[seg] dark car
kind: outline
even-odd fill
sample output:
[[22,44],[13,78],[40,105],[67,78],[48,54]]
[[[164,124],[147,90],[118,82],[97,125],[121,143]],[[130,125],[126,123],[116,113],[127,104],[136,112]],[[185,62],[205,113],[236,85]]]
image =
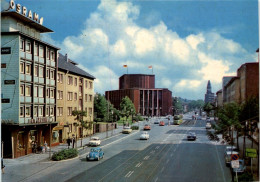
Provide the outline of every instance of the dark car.
[[187,136],[187,140],[196,140],[196,134],[193,132],[189,132]]
[[92,148],[89,153],[86,157],[86,159],[87,161],[92,160],[98,160],[104,157],[104,153],[102,149],[99,147],[95,148]]

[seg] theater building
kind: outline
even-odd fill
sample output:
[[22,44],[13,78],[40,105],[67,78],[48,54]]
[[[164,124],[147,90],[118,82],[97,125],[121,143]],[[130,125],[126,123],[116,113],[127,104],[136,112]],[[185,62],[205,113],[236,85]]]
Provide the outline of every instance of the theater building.
[[123,74],[119,79],[119,90],[105,91],[106,99],[108,100],[113,104],[116,109],[120,109],[120,104],[123,98],[127,96],[131,99],[135,107],[137,113],[139,113],[144,116],[161,116],[172,115],[172,92],[166,88],[155,88],[155,75],[135,74]]
[[60,49],[43,41],[39,38],[41,33],[48,33],[53,31],[42,25],[43,19],[37,14],[11,1],[9,9],[1,12],[1,101],[2,105],[1,110],[1,117],[2,129],[1,134],[3,145],[3,156],[6,158],[14,158],[32,153],[33,149],[33,143],[36,142],[38,146],[43,145],[45,140],[49,145],[55,145],[59,143],[59,133],[52,129],[57,125],[56,106],[56,83],[58,51]]

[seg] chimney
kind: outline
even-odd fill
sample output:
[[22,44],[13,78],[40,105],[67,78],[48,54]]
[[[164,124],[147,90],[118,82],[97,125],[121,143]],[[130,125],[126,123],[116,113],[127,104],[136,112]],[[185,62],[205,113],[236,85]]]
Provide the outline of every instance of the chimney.
[[66,62],[68,62],[68,56],[66,52],[65,57]]

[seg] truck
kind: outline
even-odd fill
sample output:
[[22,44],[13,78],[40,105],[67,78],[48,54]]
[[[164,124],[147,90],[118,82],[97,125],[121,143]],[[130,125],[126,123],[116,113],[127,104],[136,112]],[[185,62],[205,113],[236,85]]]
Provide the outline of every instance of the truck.
[[182,115],[175,115],[174,118],[173,124],[175,125],[179,125],[184,121],[182,119]]

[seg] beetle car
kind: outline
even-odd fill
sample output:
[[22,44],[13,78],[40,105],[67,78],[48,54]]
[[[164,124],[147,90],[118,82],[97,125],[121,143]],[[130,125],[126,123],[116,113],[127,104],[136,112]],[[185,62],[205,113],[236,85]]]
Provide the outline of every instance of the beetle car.
[[99,147],[95,148],[91,148],[90,152],[89,153],[86,157],[87,162],[88,161],[91,160],[95,160],[100,161],[98,160],[104,157],[104,153],[102,149]]
[[132,129],[129,127],[127,126],[123,128],[122,133],[128,134],[132,132]]
[[193,132],[189,132],[187,136],[187,140],[196,140],[196,134]]
[[160,121],[159,126],[164,126],[165,125],[164,121]]
[[99,146],[101,143],[101,139],[100,141],[99,137],[91,137],[90,141],[89,142],[89,146]]
[[151,129],[150,125],[146,124],[145,123],[144,130],[151,130]]
[[206,123],[206,129],[211,129],[211,124],[210,123]]
[[149,138],[149,133],[145,131],[146,132],[143,132],[140,136],[140,140],[148,140]]

